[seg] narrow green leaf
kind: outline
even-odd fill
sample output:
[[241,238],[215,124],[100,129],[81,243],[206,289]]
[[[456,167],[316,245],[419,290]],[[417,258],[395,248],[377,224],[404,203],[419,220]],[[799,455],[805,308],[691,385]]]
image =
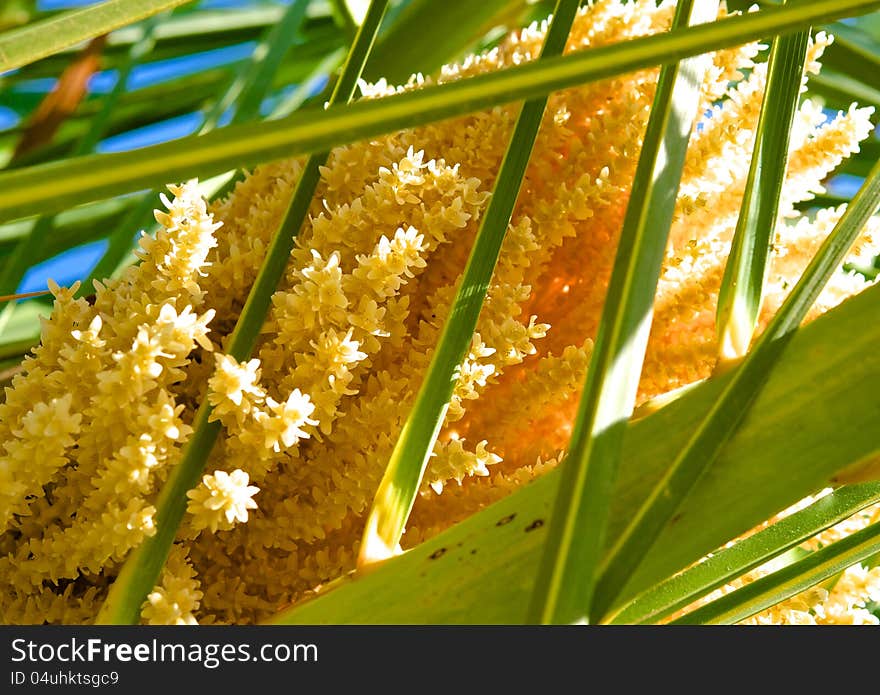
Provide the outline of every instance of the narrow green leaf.
[[[445,418],[461,364],[472,341],[478,318],[507,229],[545,109],[547,98],[542,97],[525,102],[519,115],[497,178],[489,205],[484,215],[450,312],[433,355],[426,375],[392,453],[368,515],[358,560],[360,567],[388,558],[396,553],[423,476],[427,462]],[[562,53],[579,5],[579,0],[558,0],[539,61]]]
[[268,117],[269,120],[281,118],[288,116],[299,108],[315,91],[320,82],[327,76],[335,72],[341,64],[345,57],[345,50],[340,48],[327,54],[302,81],[288,97],[284,98],[273,108]]
[[[105,231],[109,226],[107,221],[119,217],[131,205],[130,198],[116,198],[71,209],[56,216],[56,230],[63,237],[54,248],[59,251],[71,246],[100,237],[102,227]],[[0,245],[8,255],[10,246],[14,246],[20,239],[27,235],[33,223],[33,218],[16,221],[0,226]],[[88,236],[86,230],[94,235]],[[50,242],[55,242],[54,237]]]
[[[597,337],[562,471],[562,480],[550,525],[545,553],[536,581],[530,617],[539,623],[569,623],[588,619],[597,569],[604,543],[610,499],[620,459],[623,436],[633,409],[653,314],[653,304],[690,136],[698,111],[706,63],[699,57],[664,66],[661,73],[635,176]],[[716,19],[720,3],[713,0],[679,0],[672,30]]]
[[[132,624],[137,622],[144,599],[156,584],[186,510],[186,493],[197,485],[207,459],[219,435],[220,423],[210,419],[212,408],[206,397],[193,420],[193,433],[184,450],[179,464],[173,469],[156,502],[156,533],[131,552],[124,563],[96,619],[97,624]],[[230,338],[227,353],[239,361],[248,359],[255,344],[299,230],[306,216],[320,177],[320,168],[329,156],[327,152],[310,156],[298,182],[288,209],[267,250],[266,255]],[[351,100],[387,6],[388,0],[372,0],[366,17],[351,48],[346,64],[330,98],[331,103]]]
[[673,464],[651,492],[611,551],[597,589],[598,607],[603,615],[610,609],[637,567],[641,564],[654,542],[703,474],[712,464],[742,421],[795,332],[831,275],[840,267],[848,251],[868,220],[880,204],[880,163],[879,161],[841,219],[824,242],[779,310],[751,351],[678,455]]
[[735,624],[800,593],[838,574],[849,567],[880,552],[880,523],[876,523],[811,553],[804,558],[740,588],[675,620],[670,624]]
[[[511,12],[509,0],[482,0],[478,3],[471,0],[413,0],[406,7],[396,21],[380,39],[365,70],[365,78],[374,81],[383,77],[393,84],[405,82],[412,74],[419,72],[426,74],[433,73],[449,60],[457,57],[488,29],[500,19]],[[519,1],[512,4],[518,7],[526,3]]]
[[[266,27],[276,23],[286,8],[279,5],[262,4],[262,5],[233,10],[226,8],[218,10],[200,9],[194,12],[178,13],[157,32],[157,46],[153,58],[160,59],[175,57],[197,50],[210,49],[256,39]],[[122,26],[110,34],[103,54],[109,68],[117,68],[117,62],[124,59],[132,44],[137,43],[140,37],[136,26]],[[69,61],[70,56],[76,49],[75,45],[60,50],[45,58],[22,68],[19,74],[28,77],[56,77]],[[317,10],[323,3],[313,3]]]
[[767,82],[757,126],[754,148],[739,217],[719,293],[716,320],[719,348],[719,364],[744,356],[751,343],[760,313],[767,266],[779,212],[780,199],[788,162],[790,135],[796,112],[804,71],[810,31],[803,31],[774,39],[769,58]]
[[[788,348],[755,403],[753,415],[744,421],[709,473],[700,480],[628,584],[620,598],[630,600],[810,494],[840,483],[839,478],[864,461],[877,461],[880,451],[875,425],[880,415],[880,322],[873,320],[880,308],[880,287],[871,287],[796,331]],[[415,623],[521,624],[527,620],[527,609],[548,529],[547,521],[561,478],[557,468],[423,543],[352,581],[349,576],[324,586],[317,597],[280,616],[280,621],[304,623]],[[628,425],[609,527],[610,547],[736,372],[732,370],[702,383],[654,414]],[[781,437],[778,433],[794,431],[798,437]]]
[[834,35],[835,41],[826,51],[823,61],[828,67],[864,84],[876,87],[878,71],[880,71],[880,44],[856,28],[839,22],[825,28]]
[[862,105],[880,105],[880,89],[873,85],[866,85],[844,74],[831,70],[824,70],[821,74],[812,76],[810,80],[810,92],[825,99],[825,108],[835,108],[844,110],[854,103]]
[[610,622],[623,624],[656,622],[681,609],[717,588],[795,547],[817,534],[846,519],[863,509],[880,501],[880,483],[868,483],[841,488],[821,498],[809,506],[734,544],[717,552],[699,564],[654,586],[616,614]]
[[258,115],[260,106],[268,91],[274,75],[300,28],[304,19],[309,0],[295,0],[288,7],[278,23],[271,28],[255,48],[251,58],[245,65],[206,117],[200,132],[204,133],[214,129],[220,117],[230,108],[235,107],[233,123],[247,122]]
[[42,238],[50,234],[53,224],[53,218],[45,216],[37,219],[33,222],[27,235],[18,242],[7,259],[0,274],[0,294],[9,294],[14,293],[25,273],[32,263],[31,259]]
[[26,65],[71,46],[184,4],[190,0],[107,0],[96,5],[69,11],[0,35],[0,73]]
[[[0,220],[62,209],[69,206],[196,176],[202,177],[272,159],[322,151],[331,147],[505,103],[536,97],[560,89],[736,45],[768,35],[789,33],[828,19],[869,12],[880,7],[880,0],[816,0],[724,19],[716,22],[521,65],[506,70],[376,100],[365,100],[349,106],[327,109],[319,118],[305,112],[272,122],[246,124],[130,152],[88,156],[0,174]],[[42,184],[47,180],[54,181],[51,190]]]

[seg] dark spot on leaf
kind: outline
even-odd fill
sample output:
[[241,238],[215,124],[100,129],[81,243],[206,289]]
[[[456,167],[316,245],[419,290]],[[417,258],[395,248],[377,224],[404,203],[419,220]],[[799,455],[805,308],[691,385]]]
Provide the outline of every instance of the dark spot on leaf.
[[669,523],[672,524],[677,523],[681,518],[681,513],[677,513],[671,518]]
[[495,525],[499,527],[507,524],[514,520],[517,514],[513,513],[500,519]]
[[470,552],[471,555],[475,555],[477,553],[477,549],[472,549]]
[[438,559],[443,556],[446,552],[446,548],[439,548],[439,549],[433,552],[429,557],[429,559],[433,560]]
[[544,524],[544,519],[537,519],[524,529],[526,532],[530,532],[542,527]]

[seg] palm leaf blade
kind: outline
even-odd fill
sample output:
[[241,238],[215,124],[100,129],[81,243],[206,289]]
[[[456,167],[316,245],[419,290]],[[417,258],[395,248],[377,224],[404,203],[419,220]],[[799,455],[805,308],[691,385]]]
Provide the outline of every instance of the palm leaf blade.
[[880,501],[880,483],[868,483],[861,485],[841,488],[797,512],[717,553],[692,568],[657,585],[628,605],[613,618],[613,623],[654,622],[671,614],[713,590],[785,552],[824,530],[842,521],[868,506]]
[[115,29],[184,4],[190,0],[108,0],[97,5],[70,11],[0,35],[0,73],[15,69],[78,43],[110,32]]
[[880,523],[872,525],[811,553],[804,558],[740,588],[675,620],[672,624],[732,624],[750,617],[834,576],[847,568],[880,552]]
[[743,356],[751,342],[758,319],[772,239],[779,211],[779,204],[787,166],[790,135],[796,111],[804,71],[809,34],[808,30],[775,39],[770,53],[767,83],[756,133],[756,141],[742,206],[718,298],[717,323],[721,361]]
[[[696,118],[705,64],[701,59],[694,59],[663,67],[635,177],[592,358],[562,473],[563,479],[551,522],[546,555],[537,579],[533,601],[533,618],[542,622],[570,622],[588,617],[596,569],[603,545],[611,492],[619,461],[623,432],[633,409],[652,316],[652,308],[690,136]],[[678,3],[673,29],[712,20],[717,15],[718,3],[685,1]]]
[[[546,97],[526,102],[520,113],[487,210],[484,216],[450,313],[413,408],[407,419],[375,496],[373,506],[368,516],[358,561],[360,566],[386,559],[395,553],[421,482],[429,456],[443,423],[457,377],[456,372],[467,352],[524,176],[547,102]],[[541,57],[558,55],[562,52],[579,4],[578,0],[559,0]]]

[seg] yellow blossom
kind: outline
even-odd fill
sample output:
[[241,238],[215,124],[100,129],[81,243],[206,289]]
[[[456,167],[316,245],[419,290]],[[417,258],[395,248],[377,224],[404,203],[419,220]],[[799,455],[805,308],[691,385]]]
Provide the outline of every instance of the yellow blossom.
[[207,474],[203,476],[201,484],[187,493],[189,499],[187,510],[193,517],[193,528],[197,530],[209,528],[213,531],[232,528],[235,523],[245,523],[248,519],[248,510],[257,508],[257,503],[251,498],[259,491],[258,487],[248,485],[249,479],[248,474],[239,468],[229,473],[222,471],[215,471],[213,475]]
[[[142,607],[149,623],[257,622],[353,567],[366,512],[432,358],[520,107],[507,105],[333,149],[251,358],[241,363],[223,351],[302,170],[302,160],[280,161],[258,167],[226,198],[207,207],[192,182],[170,188],[157,235],[140,239],[139,263],[97,289],[93,304],[54,284],[55,309],[42,326],[42,340],[0,403],[0,549],[0,611],[6,622],[90,622],[127,553],[154,532],[155,498],[191,435],[194,415],[206,397],[223,429],[202,481],[188,496],[188,512],[163,576]],[[552,94],[476,329],[403,540],[416,544],[553,468],[562,456],[587,370],[658,75],[652,68]],[[638,396],[640,402],[710,375],[716,354],[714,319],[717,296],[744,189],[767,75],[756,43],[715,53],[700,95],[706,111],[691,139],[655,304],[654,319]],[[798,110],[767,284],[762,326],[845,209],[800,214],[796,206],[823,192],[822,181],[872,132],[871,109],[853,107],[827,120],[817,104],[806,99]],[[675,7],[671,0],[596,0],[580,10],[565,50],[578,51],[667,30]],[[852,567],[830,591],[807,593],[755,618],[756,622],[873,622],[864,602],[880,595],[880,571]],[[366,99],[482,74],[536,58],[547,27],[537,24],[509,36],[494,49],[402,86],[361,85]],[[840,272],[819,297],[810,319],[868,285],[863,277]],[[854,260],[874,257],[880,224],[875,217],[853,251]],[[831,37],[819,31],[809,47],[807,73],[816,74]]]
[[260,378],[259,359],[253,359],[245,363],[238,363],[228,355],[217,353],[215,357],[216,363],[214,375],[208,380],[208,401],[214,408],[211,416],[212,420],[220,419],[225,415],[230,413],[240,420],[249,414],[255,405],[263,403],[266,394],[258,384]]
[[286,447],[290,447],[299,440],[309,437],[309,433],[301,428],[308,425],[315,426],[317,422],[309,417],[314,411],[315,407],[310,401],[308,396],[295,389],[285,402],[276,402],[270,396],[266,402],[272,415],[266,417],[260,421],[266,438],[266,447],[280,452],[280,442]]

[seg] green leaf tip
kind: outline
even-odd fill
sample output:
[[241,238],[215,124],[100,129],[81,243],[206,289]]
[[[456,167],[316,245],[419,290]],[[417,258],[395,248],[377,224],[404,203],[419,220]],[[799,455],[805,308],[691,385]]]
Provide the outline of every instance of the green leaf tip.
[[[400,542],[432,449],[442,426],[457,378],[457,372],[471,342],[481,307],[494,269],[545,109],[547,97],[527,101],[519,115],[488,206],[483,218],[449,316],[412,410],[401,432],[375,496],[366,524],[358,558],[358,567],[362,569],[400,552]],[[579,5],[578,0],[558,0],[539,61],[562,53]]]

